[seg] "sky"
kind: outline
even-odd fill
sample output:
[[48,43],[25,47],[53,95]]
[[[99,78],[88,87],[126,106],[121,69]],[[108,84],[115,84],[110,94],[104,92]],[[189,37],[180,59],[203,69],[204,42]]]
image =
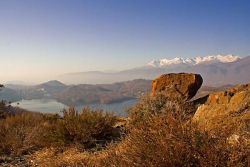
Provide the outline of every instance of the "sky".
[[38,82],[51,79],[58,75],[66,73],[86,71],[104,71],[108,70],[117,71],[142,66],[154,59],[181,57],[190,57],[223,54],[233,54],[241,56],[246,56],[250,55],[250,0],[0,0],[0,82],[4,82],[14,80],[20,80],[28,82]]

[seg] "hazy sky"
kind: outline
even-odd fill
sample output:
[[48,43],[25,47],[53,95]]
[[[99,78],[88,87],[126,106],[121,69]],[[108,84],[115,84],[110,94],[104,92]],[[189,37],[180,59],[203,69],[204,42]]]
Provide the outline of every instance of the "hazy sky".
[[242,56],[250,55],[250,0],[0,0],[0,83],[9,80],[39,81],[51,79],[56,75],[63,73],[71,72],[95,70],[120,70],[144,65],[153,59],[163,58],[204,56],[215,54],[234,54]]

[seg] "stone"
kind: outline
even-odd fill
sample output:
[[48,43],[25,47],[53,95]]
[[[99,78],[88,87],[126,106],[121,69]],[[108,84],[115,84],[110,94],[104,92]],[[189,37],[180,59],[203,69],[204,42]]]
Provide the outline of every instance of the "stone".
[[193,120],[193,121],[197,122],[200,127],[207,130],[213,129],[217,126],[215,125],[220,125],[219,121],[225,123],[233,120],[237,120],[237,122],[245,124],[249,124],[248,126],[250,127],[249,121],[250,121],[250,84],[247,84],[243,85],[238,85],[234,87],[230,88],[225,91],[222,91],[214,92],[208,95],[206,100],[202,103],[205,103],[200,105],[194,115]]
[[195,95],[201,86],[203,81],[202,77],[198,74],[186,73],[172,73],[168,74],[164,74],[152,81],[152,94],[154,97],[157,93],[162,92],[167,96],[171,98],[181,98],[184,100],[188,100],[195,96]]

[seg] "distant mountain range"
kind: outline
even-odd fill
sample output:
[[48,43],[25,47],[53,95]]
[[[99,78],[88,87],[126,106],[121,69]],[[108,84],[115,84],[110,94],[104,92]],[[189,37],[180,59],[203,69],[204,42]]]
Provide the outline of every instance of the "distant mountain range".
[[225,63],[234,62],[240,60],[240,58],[239,56],[229,55],[224,55],[226,56],[220,55],[214,55],[210,56],[203,57],[187,58],[179,58],[177,57],[173,59],[166,59],[154,60],[147,64],[150,66],[155,67],[166,67],[168,66],[181,64],[186,65],[191,65],[206,64],[221,63]]
[[239,56],[227,55],[226,56],[218,55],[216,56],[198,57],[190,59],[180,58],[155,60],[142,67],[118,72],[100,72],[96,71],[79,73],[73,73],[60,76],[58,80],[54,80],[44,83],[32,86],[28,85],[10,84],[6,84],[0,93],[0,100],[3,99],[9,101],[17,101],[23,99],[40,99],[45,98],[54,99],[67,105],[77,105],[99,103],[115,103],[137,98],[151,90],[151,80],[162,74],[166,73],[183,72],[198,73],[202,75],[204,82],[199,95],[203,95],[210,91],[215,90],[219,87],[227,87],[227,85],[234,85],[240,83],[248,83],[250,80],[250,56],[241,58]]
[[223,85],[232,84],[244,83],[250,81],[250,56],[245,57],[241,58],[239,56],[229,55],[215,55],[217,56],[212,56],[189,58],[180,58],[168,59],[154,60],[150,62],[146,65],[142,67],[126,70],[118,72],[114,72],[110,73],[97,71],[87,72],[72,73],[59,76],[57,79],[58,80],[68,84],[79,84],[83,83],[88,84],[95,84],[121,82],[129,80],[138,79],[147,79],[151,80],[164,73],[185,72],[197,73],[201,74],[204,80],[204,85],[215,86],[219,86]]
[[135,80],[110,84],[105,84],[91,85],[87,84],[73,85],[66,85],[56,80],[51,81],[37,85],[33,86],[28,86],[9,84],[5,85],[5,86],[0,93],[0,100],[5,100],[14,102],[23,99],[29,100],[32,99],[54,99],[62,103],[70,106],[72,105],[76,106],[77,105],[101,103],[104,104],[112,103],[121,102],[128,100],[135,99],[146,93],[150,91],[151,87],[151,81],[149,80],[139,79]]

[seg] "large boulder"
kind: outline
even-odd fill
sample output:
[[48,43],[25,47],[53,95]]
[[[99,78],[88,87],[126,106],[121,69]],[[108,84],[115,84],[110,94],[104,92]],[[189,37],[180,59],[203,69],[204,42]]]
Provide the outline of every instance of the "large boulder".
[[221,128],[222,124],[230,124],[234,127],[233,122],[238,126],[237,123],[245,124],[246,127],[250,127],[250,84],[246,84],[244,85],[239,85],[232,88],[230,88],[225,91],[220,91],[209,94],[203,102],[205,104],[201,104],[198,108],[193,118],[193,120],[197,122],[199,126],[200,126],[204,129],[210,130],[213,129],[217,128]]
[[203,81],[202,77],[198,74],[186,73],[169,73],[171,74],[166,74],[162,75],[158,78],[152,81],[152,94],[154,97],[157,93],[162,92],[164,92],[168,97],[173,98],[177,98],[175,97],[181,98],[184,100],[188,100],[195,96],[195,95],[201,86]]

